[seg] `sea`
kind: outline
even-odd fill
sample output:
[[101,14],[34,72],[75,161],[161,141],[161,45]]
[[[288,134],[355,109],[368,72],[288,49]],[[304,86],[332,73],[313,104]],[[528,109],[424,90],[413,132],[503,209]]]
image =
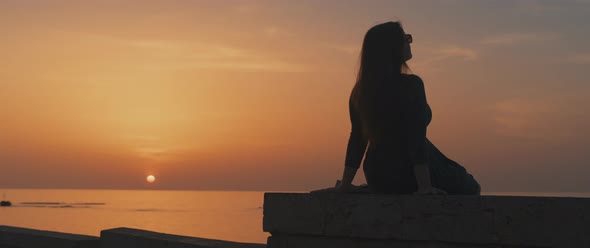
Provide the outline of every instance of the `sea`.
[[[136,228],[165,233],[213,239],[253,243],[265,243],[269,234],[262,231],[263,203],[264,191],[175,191],[153,190],[59,190],[37,189],[0,189],[0,194],[4,194],[6,199],[12,202],[12,207],[0,207],[0,225],[13,226],[62,232],[100,236],[100,230],[122,227]],[[590,193],[488,192],[483,195],[551,196],[568,197],[590,197]]]

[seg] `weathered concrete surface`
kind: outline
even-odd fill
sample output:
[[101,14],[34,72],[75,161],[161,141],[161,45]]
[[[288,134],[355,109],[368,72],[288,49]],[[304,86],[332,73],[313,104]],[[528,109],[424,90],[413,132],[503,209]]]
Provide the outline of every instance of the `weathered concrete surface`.
[[65,233],[45,231],[7,226],[0,226],[0,247],[15,248],[45,248],[49,247],[56,248],[99,248],[99,242],[98,237]]
[[[268,238],[268,247],[273,248],[328,248],[332,247],[339,248],[459,248],[520,248],[516,246],[482,245],[480,244],[463,244],[434,241],[414,241],[392,240],[365,239],[355,238],[337,238],[323,237],[307,236],[285,235],[278,234],[280,235],[274,235]],[[530,248],[530,246],[524,247],[521,248]]]
[[349,194],[301,194],[265,193],[263,229],[275,235],[286,234],[296,237],[313,236],[333,238],[341,238],[415,241],[413,242],[445,242],[456,244],[486,245],[525,247],[590,247],[590,198],[526,197],[496,196],[432,196]]
[[263,248],[267,246],[263,244],[241,243],[217,240],[199,238],[166,234],[142,230],[126,228],[115,228],[101,231],[101,247],[104,248],[166,248]]

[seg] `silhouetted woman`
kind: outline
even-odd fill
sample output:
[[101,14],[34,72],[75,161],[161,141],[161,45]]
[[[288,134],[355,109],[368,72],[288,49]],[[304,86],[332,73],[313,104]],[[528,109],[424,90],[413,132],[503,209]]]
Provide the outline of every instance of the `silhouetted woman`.
[[336,189],[342,192],[347,192],[366,151],[366,155],[363,168],[368,186],[372,192],[402,194],[414,193],[425,194],[480,194],[480,187],[476,180],[461,166],[441,153],[426,137],[426,130],[432,116],[431,110],[426,100],[423,82],[418,76],[406,74],[407,68],[406,61],[412,58],[410,46],[412,36],[405,33],[399,22],[389,22],[373,26],[365,35],[362,48],[360,65],[356,83],[352,91],[349,103],[350,118],[352,123],[352,128],[346,153],[345,168],[341,182]]

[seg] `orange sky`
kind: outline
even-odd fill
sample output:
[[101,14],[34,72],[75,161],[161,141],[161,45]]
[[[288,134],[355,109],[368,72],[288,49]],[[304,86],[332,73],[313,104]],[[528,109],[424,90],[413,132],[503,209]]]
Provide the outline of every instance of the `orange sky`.
[[[590,142],[588,107],[590,51],[586,47],[590,39],[586,18],[590,12],[590,5],[580,2],[503,1],[499,3],[463,1],[446,2],[338,1],[107,1],[93,2],[8,0],[0,2],[0,55],[0,187],[79,188],[229,189],[236,190],[306,190],[330,186],[340,177],[350,127],[347,102],[354,79],[360,45],[365,31],[378,22],[401,19],[407,32],[414,35],[412,71],[424,78],[429,102],[435,114],[427,135],[443,152],[466,167],[479,180],[486,191],[590,191],[587,147]],[[154,185],[146,185],[144,177],[153,173],[158,179]],[[358,174],[356,184],[364,181],[363,174]]]

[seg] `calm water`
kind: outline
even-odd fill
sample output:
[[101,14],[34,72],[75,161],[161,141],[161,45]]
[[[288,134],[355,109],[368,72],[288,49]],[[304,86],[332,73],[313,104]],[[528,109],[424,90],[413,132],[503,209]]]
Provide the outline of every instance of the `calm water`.
[[[100,230],[118,227],[131,227],[167,233],[217,239],[246,242],[265,243],[269,234],[262,232],[262,220],[263,192],[187,191],[136,191],[114,190],[1,190],[14,205],[14,207],[0,208],[0,225],[5,225],[99,236]],[[486,194],[509,195],[563,196],[582,197],[590,197],[590,193],[538,193],[514,192],[512,193],[488,193]]]
[[247,242],[266,243],[267,233],[262,232],[262,218],[263,192],[182,191],[139,191],[111,190],[0,190],[6,194],[6,199],[11,201],[14,207],[0,207],[0,225],[5,225],[99,236],[100,230],[118,227],[130,227],[174,234]]

